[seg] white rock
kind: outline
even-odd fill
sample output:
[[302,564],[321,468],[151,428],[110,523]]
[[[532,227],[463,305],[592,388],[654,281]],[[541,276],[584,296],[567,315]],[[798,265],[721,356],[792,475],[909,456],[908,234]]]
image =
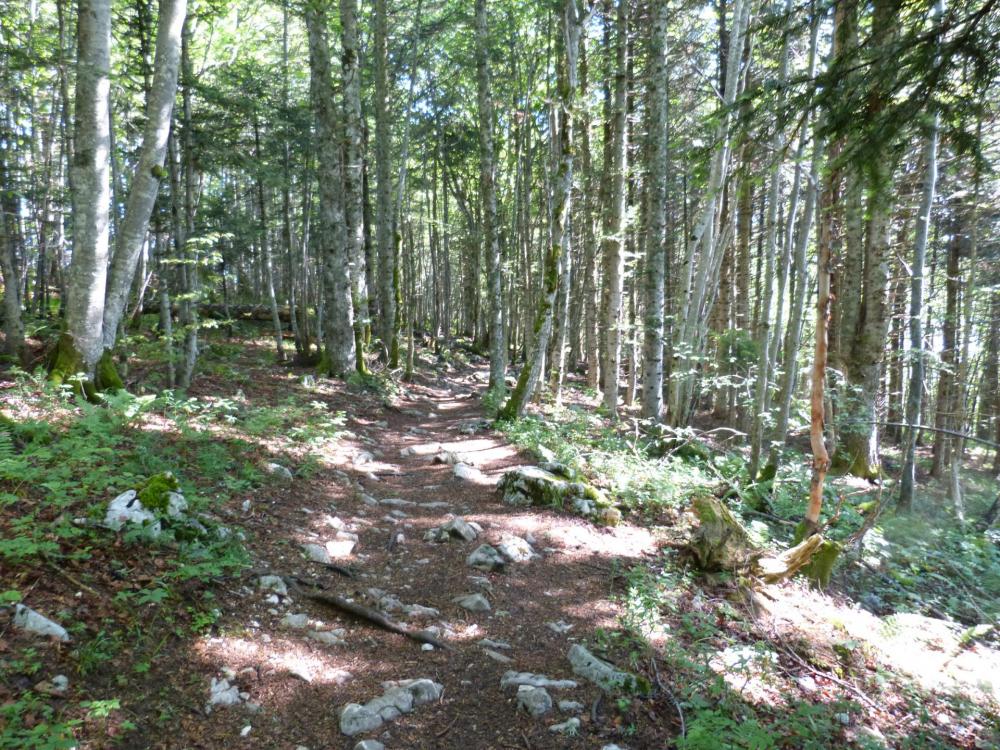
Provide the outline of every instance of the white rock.
[[549,731],[553,733],[557,733],[572,736],[576,735],[580,727],[580,719],[575,717],[571,717],[564,722],[550,726]]
[[513,659],[510,657],[497,651],[488,648],[482,649],[486,655],[493,660],[499,663],[505,664],[512,663]]
[[272,575],[259,576],[258,583],[258,589],[271,591],[282,596],[287,596],[288,592],[286,583],[280,576]]
[[475,593],[465,595],[453,598],[452,601],[468,611],[475,612],[486,612],[491,610],[490,602],[481,594]]
[[515,686],[519,687],[525,685],[532,687],[540,687],[558,689],[569,689],[576,688],[578,683],[572,680],[553,680],[544,675],[523,672],[509,671],[502,676],[500,685],[501,689],[504,689]]
[[297,613],[295,614],[289,613],[282,618],[281,623],[283,626],[294,629],[305,629],[308,625],[308,615],[304,613]]
[[252,725],[246,725],[241,729],[240,734],[241,737],[247,737],[252,730]]
[[293,474],[289,469],[282,465],[277,463],[272,462],[267,464],[265,468],[268,474],[284,481],[291,481],[293,478]]
[[533,717],[537,717],[549,712],[552,708],[552,699],[547,690],[541,687],[533,687],[529,685],[519,685],[517,693],[517,702],[518,708],[525,711]]
[[535,555],[534,551],[529,543],[522,538],[514,536],[506,537],[497,545],[497,550],[508,560],[512,562],[526,562],[531,560]]
[[463,462],[454,463],[453,470],[453,475],[459,479],[477,484],[492,484],[493,482],[488,478],[478,469]]
[[112,500],[107,509],[103,525],[108,528],[117,531],[127,524],[133,524],[146,526],[153,537],[159,536],[161,532],[161,526],[155,515],[144,507],[138,498],[135,490],[130,490],[121,494]]
[[412,711],[414,707],[439,699],[443,690],[443,686],[428,679],[422,679],[383,683],[384,694],[363,705],[353,703],[345,705],[341,710],[339,718],[340,729],[343,734],[351,736],[376,729],[386,721],[390,721]]
[[609,663],[600,659],[592,654],[583,646],[579,644],[575,644],[569,648],[568,658],[573,667],[574,673],[587,679],[607,691],[618,690],[634,690],[637,686],[637,678],[633,675],[618,669]]
[[217,705],[226,706],[236,705],[242,701],[241,695],[237,686],[231,685],[227,679],[216,680],[213,676],[211,680],[208,710]]
[[68,689],[69,685],[68,679],[65,675],[59,674],[52,678],[51,683],[55,692],[62,693]]
[[367,739],[356,744],[353,750],[385,750],[385,745],[377,740]]
[[63,642],[70,642],[70,636],[64,627],[49,619],[32,609],[21,604],[16,604],[13,623],[16,627],[37,635],[54,637]]
[[328,564],[332,561],[330,555],[325,546],[319,544],[311,543],[303,545],[303,550],[309,560],[323,564]]
[[325,631],[313,630],[308,633],[308,637],[325,645],[334,646],[339,646],[347,644],[344,638],[345,631],[341,629],[330,631]]
[[559,710],[565,713],[578,713],[584,710],[583,704],[577,701],[569,700],[560,700],[558,703]]
[[562,620],[546,623],[547,627],[554,632],[561,635],[565,634],[571,630],[574,626]]
[[421,645],[421,650],[424,651],[431,651],[435,650],[435,648],[432,644],[428,643],[425,643]]
[[486,572],[501,570],[506,566],[506,560],[497,549],[487,544],[483,544],[472,552],[467,558],[466,562],[470,566]]

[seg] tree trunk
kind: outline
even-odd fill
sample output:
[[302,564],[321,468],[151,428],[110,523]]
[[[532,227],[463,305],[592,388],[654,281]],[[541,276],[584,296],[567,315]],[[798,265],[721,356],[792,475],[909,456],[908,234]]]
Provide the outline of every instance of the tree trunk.
[[103,315],[103,346],[106,351],[113,348],[141,253],[145,243],[150,219],[164,172],[164,163],[177,89],[182,43],[182,32],[186,18],[187,0],[160,0],[153,79],[147,95],[145,131],[139,157],[129,189],[124,217],[115,240],[115,246],[108,277],[106,299]]
[[641,414],[645,419],[660,420],[663,410],[664,303],[667,178],[668,122],[669,99],[667,89],[668,74],[667,57],[669,15],[667,3],[654,3],[649,34],[648,66],[646,84],[646,146],[645,151],[647,187],[645,193],[645,317],[643,351]]
[[910,337],[910,376],[905,409],[905,421],[908,426],[905,431],[902,452],[903,464],[898,505],[901,510],[910,510],[912,506],[915,481],[917,426],[920,417],[924,386],[925,361],[922,326],[924,279],[929,231],[937,178],[937,155],[939,114],[935,113],[925,138],[924,150],[925,174],[920,207],[916,222],[916,233],[911,278],[911,291],[909,313]]
[[486,0],[475,0],[475,26],[477,69],[477,95],[479,126],[480,183],[483,218],[482,225],[483,248],[487,261],[489,304],[490,375],[489,388],[499,392],[505,391],[506,352],[504,342],[502,284],[502,270],[495,179],[496,168],[494,160],[493,109],[489,59],[489,37],[487,23]]
[[111,15],[110,0],[79,0],[77,77],[76,81],[74,149],[71,186],[74,223],[74,249],[69,271],[66,308],[66,332],[60,342],[52,368],[52,377],[60,383],[81,371],[94,385],[96,368],[103,351],[102,333],[109,252],[109,226],[110,186],[109,163],[110,141],[109,124]]
[[561,48],[563,53],[559,56],[557,86],[558,126],[553,134],[558,146],[558,163],[553,188],[552,236],[545,260],[543,275],[543,288],[534,324],[534,339],[528,359],[521,371],[515,388],[498,416],[502,419],[515,419],[521,416],[539,378],[553,324],[555,300],[559,285],[560,256],[567,251],[569,237],[567,227],[572,194],[574,157],[573,150],[573,119],[578,83],[577,79],[579,44],[585,19],[579,0],[565,0],[560,15]]
[[[606,335],[602,371],[604,377],[603,400],[605,408],[612,419],[617,418],[619,368],[621,355],[621,325],[624,276],[624,226],[626,149],[627,40],[629,0],[618,0],[616,21],[614,27],[614,84],[613,103],[608,114],[609,122],[606,128],[610,145],[606,150],[605,179],[606,187],[603,222],[602,252],[604,264],[603,327]],[[605,7],[610,16],[610,1]],[[610,17],[604,20],[610,26]]]
[[330,58],[327,40],[327,21],[325,11],[321,4],[310,4],[306,6],[305,16],[309,37],[310,61],[310,95],[316,128],[317,174],[319,182],[320,228],[318,235],[323,273],[324,322],[323,327],[325,354],[322,368],[326,374],[343,378],[354,370],[356,353],[350,275],[350,258],[348,254],[342,189],[343,180],[337,133],[338,128],[334,95],[330,71]]
[[368,296],[365,279],[363,211],[363,167],[362,134],[363,125],[360,94],[360,80],[361,72],[357,28],[357,0],[340,0],[340,16],[342,36],[342,80],[344,100],[344,119],[345,145],[343,169],[343,194],[346,224],[346,252],[353,310],[353,326],[355,341],[355,368],[362,374],[367,372],[364,354],[364,330],[369,325]]

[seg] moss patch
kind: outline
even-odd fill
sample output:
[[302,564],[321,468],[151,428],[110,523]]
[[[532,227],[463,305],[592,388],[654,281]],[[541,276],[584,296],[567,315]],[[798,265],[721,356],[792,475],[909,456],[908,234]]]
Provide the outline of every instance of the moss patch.
[[171,472],[164,472],[149,477],[145,483],[137,491],[138,498],[144,507],[150,510],[161,514],[167,512],[170,493],[179,491],[179,482]]

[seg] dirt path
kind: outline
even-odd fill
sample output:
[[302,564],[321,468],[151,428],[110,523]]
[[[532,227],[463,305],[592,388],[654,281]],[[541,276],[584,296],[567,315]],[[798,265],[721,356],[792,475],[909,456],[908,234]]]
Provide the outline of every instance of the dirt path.
[[[454,650],[423,650],[420,644],[343,615],[320,603],[255,588],[256,578],[224,600],[219,633],[194,644],[191,681],[207,699],[209,677],[226,678],[243,692],[247,703],[217,708],[207,718],[193,706],[177,737],[161,740],[162,747],[353,748],[362,739],[376,739],[390,748],[599,748],[611,743],[640,749],[662,721],[648,706],[630,738],[613,722],[597,688],[574,676],[565,654],[574,642],[587,642],[599,628],[613,628],[618,611],[611,597],[614,565],[627,566],[655,549],[648,531],[628,526],[605,530],[566,514],[504,506],[494,484],[507,468],[532,463],[490,430],[480,429],[481,373],[467,371],[458,376],[417,378],[391,411],[376,402],[329,400],[330,408],[347,410],[352,438],[341,443],[330,468],[255,499],[242,523],[250,530],[255,564],[284,575],[299,575],[321,580],[333,592],[371,605],[373,587],[402,602],[437,609],[439,614],[392,612],[400,622],[434,629]],[[383,694],[383,681],[428,678],[444,687],[440,698],[376,729],[348,739],[339,728],[340,709],[349,702],[362,704]],[[501,677],[509,670],[543,674],[554,679],[576,679],[579,688],[550,690],[553,701],[577,701],[583,710],[553,711],[536,719],[517,709],[516,686],[501,690]],[[504,571],[485,573],[468,566],[466,557],[483,542],[496,545],[514,536],[529,541],[538,557],[508,565]],[[483,527],[476,541],[425,542],[424,533],[458,515]],[[335,563],[354,567],[360,575],[350,580],[304,558],[303,544],[328,545]],[[490,603],[490,611],[470,612],[453,602],[455,596],[481,592]],[[432,460],[445,450],[473,468],[471,480],[457,477],[452,466]],[[576,715],[583,723],[575,737],[552,732],[549,727]],[[551,622],[571,626],[563,634]]]

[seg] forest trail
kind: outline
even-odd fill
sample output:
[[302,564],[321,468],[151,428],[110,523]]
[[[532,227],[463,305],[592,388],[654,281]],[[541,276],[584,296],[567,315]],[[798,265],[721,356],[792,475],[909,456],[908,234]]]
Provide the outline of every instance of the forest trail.
[[[622,739],[622,727],[602,722],[601,690],[574,674],[566,653],[573,643],[587,643],[600,628],[614,628],[619,611],[612,597],[616,573],[656,550],[650,533],[637,527],[599,528],[582,519],[552,511],[505,506],[494,486],[507,468],[534,463],[487,429],[479,402],[486,371],[468,370],[456,375],[419,374],[388,409],[377,399],[356,399],[347,405],[341,390],[326,400],[331,410],[346,410],[348,438],[338,443],[328,467],[253,498],[242,522],[248,531],[254,569],[320,581],[330,592],[382,610],[407,627],[430,628],[454,650],[431,649],[299,595],[294,589],[286,597],[260,586],[256,576],[223,600],[218,632],[195,643],[192,650],[199,676],[189,682],[206,699],[211,678],[224,679],[242,693],[240,702],[184,721],[182,733],[156,740],[161,747],[352,748],[365,737],[381,741],[388,748],[514,748],[643,746],[641,737]],[[375,729],[348,738],[341,731],[340,712],[347,703],[363,704],[384,694],[383,682],[427,678],[443,687],[439,698]],[[501,689],[501,678],[509,669],[576,681],[578,688],[549,689],[553,702],[576,701],[576,706],[534,718],[518,708],[517,685]],[[527,562],[509,562],[501,572],[483,572],[467,565],[467,557],[484,542],[496,547],[511,540],[524,551],[527,540],[535,555]],[[424,534],[458,516],[483,528],[476,540],[425,541]],[[357,577],[348,579],[305,557],[305,544],[326,546],[335,564],[356,569]],[[483,594],[490,611],[470,612],[453,600],[466,594]],[[549,728],[576,716],[583,726],[560,733]],[[649,712],[651,739],[662,720]],[[466,469],[435,461],[460,459]]]

